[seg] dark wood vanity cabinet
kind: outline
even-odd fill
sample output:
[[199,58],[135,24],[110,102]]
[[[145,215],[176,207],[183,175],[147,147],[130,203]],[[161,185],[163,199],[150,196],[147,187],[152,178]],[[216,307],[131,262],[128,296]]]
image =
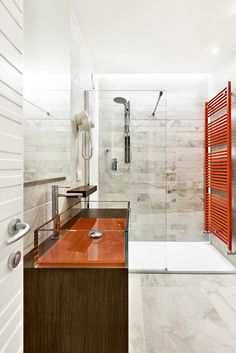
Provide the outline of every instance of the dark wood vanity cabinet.
[[26,267],[24,271],[24,353],[128,353],[128,272],[127,268],[60,268],[51,268],[39,269]]

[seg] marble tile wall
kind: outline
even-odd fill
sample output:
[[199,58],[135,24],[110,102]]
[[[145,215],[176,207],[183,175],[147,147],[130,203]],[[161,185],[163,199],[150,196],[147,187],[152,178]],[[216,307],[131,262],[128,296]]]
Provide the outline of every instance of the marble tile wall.
[[[147,240],[163,238],[166,234],[165,213],[166,193],[165,195],[166,177],[165,168],[166,122],[164,119],[156,120],[152,120],[152,110],[159,92],[143,92],[143,97],[140,92],[129,91],[123,92],[115,91],[117,92],[100,92],[100,98],[99,102],[100,110],[100,159],[99,163],[100,171],[99,195],[100,199],[129,200],[132,202],[131,220],[132,228],[131,230],[132,238],[138,240],[148,228],[150,235],[147,234]],[[124,96],[131,101],[131,123],[130,128],[132,149],[131,154],[132,162],[130,166],[125,165],[123,161],[124,150],[123,146],[124,142],[123,132],[124,126],[123,106],[114,103],[113,98],[120,95]],[[119,170],[117,174],[123,174],[114,176],[108,173],[106,162],[106,155],[104,151],[107,148],[111,148],[111,152],[107,155],[108,163],[111,157],[118,157]],[[161,116],[165,118],[165,98],[164,96],[160,108]]]
[[[203,241],[203,159],[204,151],[203,147],[204,139],[204,103],[207,99],[208,89],[208,76],[196,75],[162,75],[158,77],[137,79],[127,75],[125,78],[101,76],[100,81],[100,89],[107,90],[100,92],[99,103],[100,144],[99,149],[99,199],[117,199],[121,200],[127,199],[131,201],[131,229],[130,236],[131,240],[151,241],[156,240],[187,241]],[[114,96],[123,96],[131,101],[131,150],[132,162],[129,168],[123,163],[124,148],[123,143],[123,128],[124,124],[123,107],[113,102]],[[118,158],[120,176],[111,175],[108,171],[104,152],[107,147],[111,149],[108,158],[108,162],[114,157]],[[156,90],[164,90],[164,94],[160,102],[155,119],[151,116],[158,94]],[[141,92],[136,90],[155,90]]]
[[236,321],[236,275],[181,275],[161,274],[155,275],[141,274],[129,274],[129,296],[130,300],[129,313],[129,352],[132,353],[205,353],[236,353],[234,341]]

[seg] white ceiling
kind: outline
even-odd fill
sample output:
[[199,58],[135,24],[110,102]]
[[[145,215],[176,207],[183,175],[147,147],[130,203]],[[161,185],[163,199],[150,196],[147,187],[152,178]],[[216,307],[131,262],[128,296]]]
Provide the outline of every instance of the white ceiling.
[[[77,11],[82,31],[87,42],[98,73],[154,73],[199,72],[203,73],[214,72],[219,64],[236,48],[236,0],[77,0]],[[210,52],[217,47],[220,53],[214,55]]]

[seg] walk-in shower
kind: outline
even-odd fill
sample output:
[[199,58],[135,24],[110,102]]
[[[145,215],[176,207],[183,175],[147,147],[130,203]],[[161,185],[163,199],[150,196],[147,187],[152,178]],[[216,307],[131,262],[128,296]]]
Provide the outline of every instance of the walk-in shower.
[[[141,90],[136,89],[118,90],[106,89],[109,84],[114,86],[118,83],[104,81],[102,90],[97,91],[99,130],[98,196],[98,200],[117,201],[129,200],[131,205],[129,239],[129,269],[133,271],[160,272],[164,271],[179,272],[231,272],[235,270],[234,265],[228,261],[233,257],[227,257],[224,252],[220,253],[204,231],[204,102],[208,100],[207,91],[207,81],[181,80],[173,78],[155,82],[157,86],[163,85],[166,89],[155,90],[151,89]],[[127,163],[127,146],[125,142],[126,152],[124,157],[124,131],[129,138],[129,153],[131,163]],[[148,83],[139,81],[131,80],[130,84],[132,88],[139,84],[154,86],[153,80]]]

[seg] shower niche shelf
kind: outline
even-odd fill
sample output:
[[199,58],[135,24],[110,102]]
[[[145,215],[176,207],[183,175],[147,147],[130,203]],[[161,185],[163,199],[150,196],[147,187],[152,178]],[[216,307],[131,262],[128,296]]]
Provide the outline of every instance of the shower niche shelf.
[[79,193],[83,195],[82,197],[84,198],[89,197],[89,196],[97,191],[97,185],[84,185],[82,186],[68,190],[67,193]]

